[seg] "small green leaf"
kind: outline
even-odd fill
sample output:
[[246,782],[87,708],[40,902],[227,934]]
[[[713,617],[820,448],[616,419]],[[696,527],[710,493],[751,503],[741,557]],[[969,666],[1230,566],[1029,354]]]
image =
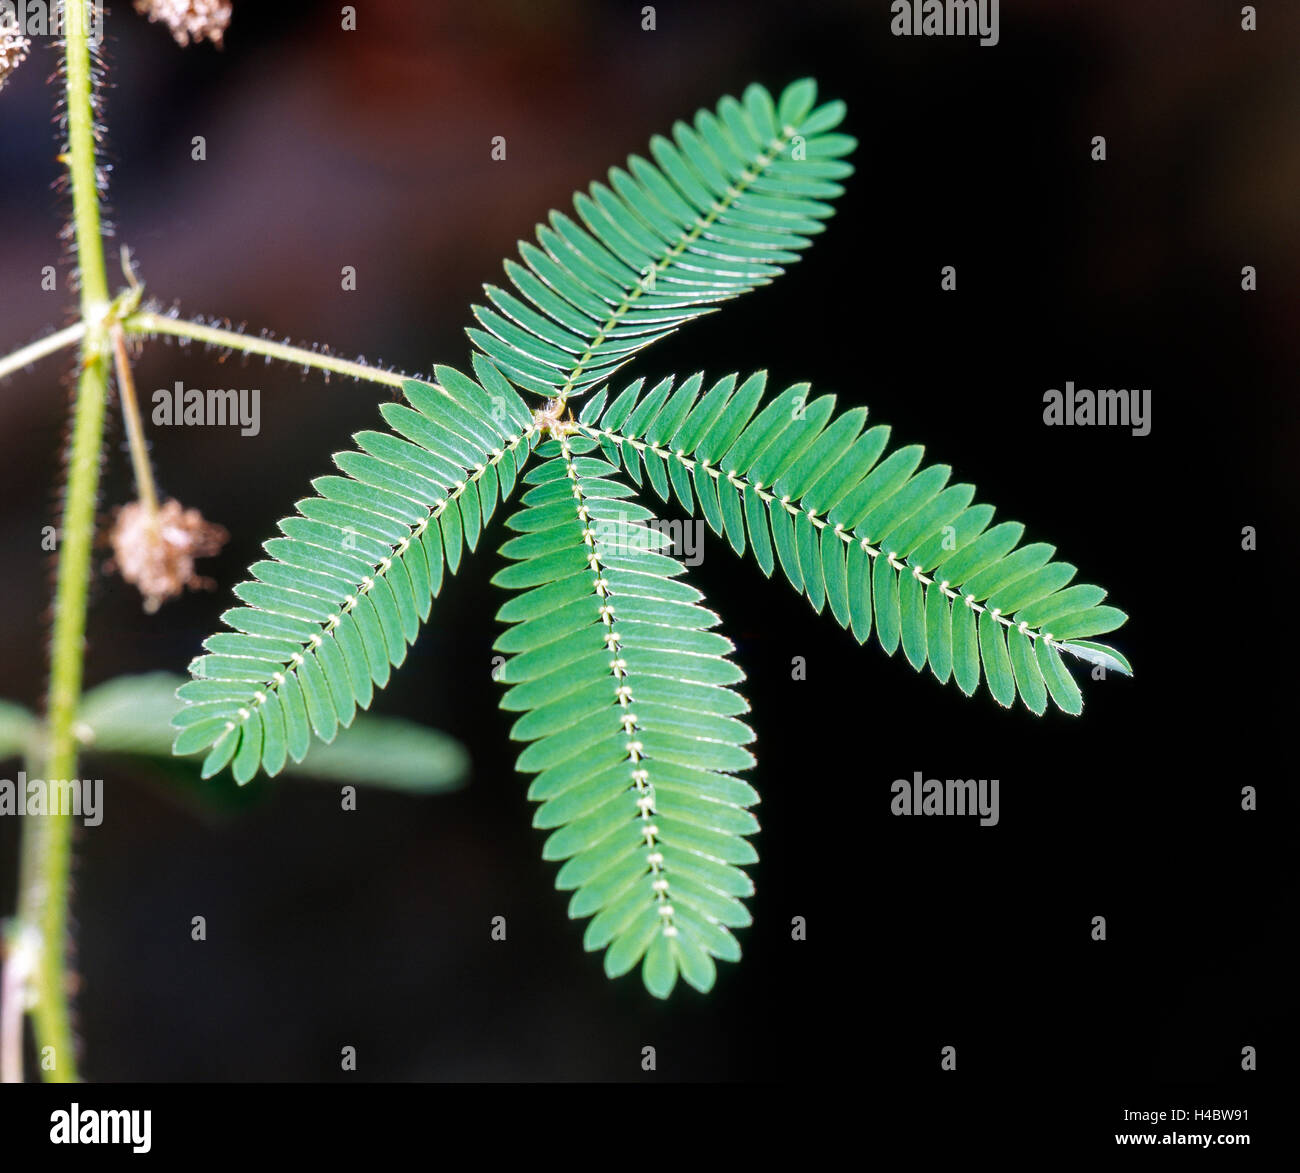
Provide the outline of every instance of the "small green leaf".
[[1005,707],[1011,707],[1016,697],[1015,682],[1003,634],[1004,628],[988,609],[979,615],[978,634],[982,660],[989,689],[997,703]]
[[980,675],[980,661],[974,609],[963,600],[957,600],[953,603],[951,628],[953,676],[960,689],[968,696],[972,695],[978,686]]
[[900,630],[902,646],[909,663],[918,671],[924,667],[928,653],[924,589],[919,579],[908,570],[900,573],[899,583]]
[[1057,706],[1070,715],[1078,715],[1082,713],[1083,703],[1079,688],[1062,663],[1059,654],[1043,638],[1035,641],[1035,653],[1037,662],[1048,690]]

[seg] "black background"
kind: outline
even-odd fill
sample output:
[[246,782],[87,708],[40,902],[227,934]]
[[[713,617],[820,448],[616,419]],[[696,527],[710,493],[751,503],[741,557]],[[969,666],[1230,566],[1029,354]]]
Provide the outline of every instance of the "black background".
[[[239,5],[224,50],[186,49],[121,6],[109,19],[111,214],[153,296],[426,374],[436,361],[467,368],[469,305],[544,212],[696,108],[759,79],[775,91],[804,74],[847,102],[857,170],[826,234],[784,278],[646,352],[634,366],[644,376],[766,368],[776,389],[805,378],[914,442],[1068,559],[1133,617],[1111,640],[1134,661],[1135,679],[1082,680],[1084,717],[1000,710],[983,690],[971,699],[854,640],[709,534],[695,579],[721,614],[749,678],[762,802],[753,926],[708,998],[684,988],[660,1005],[633,978],[608,983],[553,886],[490,676],[501,522],[435,604],[433,621],[376,707],[453,732],[474,755],[472,783],[454,795],[417,800],[364,791],[358,813],[342,815],[331,789],[274,783],[232,812],[179,800],[158,773],[116,771],[103,826],[79,838],[75,910],[84,1075],[90,1080],[340,1080],[339,1047],[356,1045],[364,1080],[824,1080],[834,1067],[920,1095],[950,1079],[1004,1106],[995,1134],[1031,1088],[1112,1092],[1152,1085],[1173,1105],[1198,1106],[1204,1080],[1235,1104],[1269,1081],[1295,897],[1282,853],[1294,816],[1292,761],[1278,755],[1290,611],[1280,557],[1293,521],[1297,277],[1295,7],[1262,3],[1260,33],[1241,32],[1236,3],[1003,2],[1000,43],[890,36],[887,4],[659,5],[653,33],[634,4],[364,4],[356,33],[339,32],[336,4]],[[262,434],[246,439],[197,428],[152,435],[161,487],[234,533],[206,570],[221,585],[144,616],[129,587],[100,575],[91,609],[87,680],[187,664],[274,526],[357,428],[373,426],[383,390],[255,364],[238,381],[262,387]],[[36,705],[43,687],[49,575],[38,529],[52,520],[66,398],[52,362],[1,387],[6,695]],[[47,51],[2,96],[0,209],[12,235],[0,268],[0,315],[8,348],[60,323],[70,296],[37,293],[39,267],[59,259]],[[891,817],[889,785],[914,773],[1001,779],[1001,823]],[[1043,427],[1042,394],[1066,382],[1152,388],[1152,431]],[[235,360],[158,343],[138,363],[138,386],[231,386]],[[102,506],[130,499],[130,468],[113,423]],[[1,826],[0,898],[12,908],[17,827]],[[1244,1045],[1260,1048],[1260,1073],[1240,1072]],[[358,266],[358,292],[338,290],[343,264]],[[1258,266],[1259,292],[1240,290],[1243,264]],[[208,162],[190,161],[191,135],[207,136]],[[494,915],[508,917],[508,943],[488,939]],[[189,941],[194,914],[207,916],[209,941]],[[1259,812],[1241,811],[1242,786],[1258,787]],[[945,1045],[958,1048],[957,1073],[938,1071]],[[1244,525],[1258,526],[1259,551],[1241,551]],[[1108,160],[1090,160],[1092,135],[1107,136]],[[938,287],[945,264],[957,266],[958,292]],[[657,1047],[658,1072],[640,1071],[644,1045]],[[489,160],[495,134],[507,136],[507,162]],[[791,941],[793,916],[807,918],[808,941]],[[1095,915],[1107,917],[1108,940],[1089,939]]]

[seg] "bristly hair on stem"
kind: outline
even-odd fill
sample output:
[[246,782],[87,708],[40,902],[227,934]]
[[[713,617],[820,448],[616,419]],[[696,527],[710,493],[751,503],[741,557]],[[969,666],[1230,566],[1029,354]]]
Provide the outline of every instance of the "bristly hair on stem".
[[[48,733],[43,768],[45,779],[74,779],[79,752],[75,728],[81,693],[89,585],[111,351],[108,318],[110,307],[100,210],[101,172],[97,164],[96,83],[89,4],[78,2],[64,5],[63,67],[67,142],[60,159],[68,166],[72,199],[72,237],[75,244],[81,317],[86,329],[80,340],[80,362],[70,444],[66,452],[66,475],[57,564],[47,706]],[[72,815],[67,813],[30,821],[23,827],[20,905],[25,922],[38,933],[29,997],[37,1044],[54,1059],[41,1070],[47,1079],[73,1082],[77,1077],[77,1059],[69,1006],[68,909],[72,855]]]

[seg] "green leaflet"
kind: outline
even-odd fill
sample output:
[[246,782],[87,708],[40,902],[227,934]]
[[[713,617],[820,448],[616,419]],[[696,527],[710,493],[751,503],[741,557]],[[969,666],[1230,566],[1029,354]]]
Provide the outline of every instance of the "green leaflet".
[[574,455],[575,442],[550,440],[537,450],[545,460],[524,478],[545,489],[506,523],[516,533],[501,549],[512,564],[495,577],[496,584],[520,591],[500,611],[513,625],[497,646],[515,650],[498,675],[512,687],[505,706],[522,714],[513,725],[511,737],[530,743],[519,755],[518,769],[536,775],[529,796],[541,801],[533,825],[550,830],[543,857],[564,862],[556,885],[573,893],[570,916],[592,917],[583,940],[588,950],[605,949],[605,972],[614,977],[640,964],[644,985],[657,997],[668,997],[679,974],[702,991],[711,988],[716,972],[710,958],[734,959],[740,952],[729,930],[749,924],[749,914],[736,899],[753,888],[737,866],[757,858],[745,837],[759,828],[748,808],[758,796],[734,775],[754,764],[747,746],[753,731],[735,716],[747,710],[744,699],[700,669],[710,661],[724,667],[731,644],[711,631],[719,617],[682,594],[675,580],[685,567],[659,552],[666,540],[644,524],[646,510],[623,502],[613,511],[598,508],[612,497],[614,466]]
[[455,571],[463,543],[474,546],[483,521],[492,515],[497,490],[477,492],[490,470],[527,449],[535,431],[530,411],[507,385],[488,390],[459,372],[439,366],[436,386],[408,381],[404,387],[408,405],[385,404],[382,412],[396,433],[364,432],[357,435],[360,451],[339,454],[334,460],[345,475],[321,477],[313,484],[321,496],[299,503],[300,516],[280,522],[281,536],[265,543],[270,558],[250,567],[254,578],[234,589],[243,604],[221,617],[233,631],[213,634],[190,666],[192,679],[176,692],[185,705],[171,721],[177,730],[174,753],[209,752],[202,769],[207,777],[229,765],[241,785],[261,771],[271,775],[306,756],[313,736],[327,743],[372,701],[373,687],[386,685],[392,667],[400,666],[443,581],[444,565]]
[[[636,155],[574,199],[575,218],[556,211],[537,230],[537,244],[520,244],[520,264],[509,260],[505,270],[514,290],[485,285],[488,303],[472,308],[479,325],[467,331],[472,342],[518,387],[547,396],[579,397],[604,383],[638,351],[720,303],[771,281],[820,233],[842,188],[834,181],[851,175],[853,167],[839,160],[856,145],[850,137],[829,133],[845,115],[842,102],[815,107],[815,82],[795,82],[775,101],[761,85],[749,86],[742,102],[724,98],[715,114],[700,110],[692,126],[677,122],[671,139],[657,135],[649,146],[653,162]],[[684,417],[690,405],[674,407]]]
[[[813,397],[807,385],[798,383],[760,406],[766,377],[761,371],[739,385],[731,375],[700,398],[698,376],[676,389],[666,380],[647,395],[639,383],[584,413],[579,428],[617,461],[636,451],[649,468],[663,462],[694,482],[701,516],[741,554],[750,547],[763,574],[778,566],[818,612],[825,608],[862,643],[870,636],[890,655],[899,649],[917,672],[928,664],[940,683],[951,678],[969,695],[983,682],[999,705],[1011,706],[1018,695],[1035,714],[1045,711],[1047,696],[1067,713],[1081,712],[1081,697],[1058,652],[1124,673],[1132,672],[1121,652],[1087,638],[1121,626],[1125,613],[1101,603],[1106,593],[1096,586],[1072,585],[1076,567],[1052,560],[1054,548],[1044,543],[1020,544],[1025,527],[1013,522],[994,523],[992,506],[972,505],[974,487],[950,483],[947,465],[925,465],[919,444],[887,451],[888,427],[865,428],[866,411],[858,407],[836,416],[833,396]],[[650,488],[666,499],[668,490],[652,479]],[[1040,656],[1036,645],[1047,642],[1050,655]]]

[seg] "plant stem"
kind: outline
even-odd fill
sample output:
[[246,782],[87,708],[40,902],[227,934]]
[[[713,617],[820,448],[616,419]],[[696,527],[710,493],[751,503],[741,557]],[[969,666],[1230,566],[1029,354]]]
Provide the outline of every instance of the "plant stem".
[[0,359],[0,379],[6,378],[43,358],[80,341],[85,332],[85,325],[80,321],[72,326],[42,338]]
[[32,964],[36,954],[33,944],[34,932],[20,922],[15,922],[5,933],[3,966],[0,970],[0,1083],[22,1083],[23,1056],[22,1052],[25,1005],[30,984]]
[[121,326],[127,333],[135,335],[165,334],[316,369],[399,388],[408,376],[323,353],[186,320],[179,319],[148,311],[138,311],[122,318]]
[[[60,535],[47,709],[48,740],[44,771],[45,781],[74,779],[77,769],[76,717],[81,691],[88,593],[111,346],[108,331],[109,300],[98,200],[88,5],[82,0],[70,0],[64,5],[66,98],[68,145],[63,159],[69,167],[84,335],[81,340],[80,365]],[[52,1049],[53,1064],[42,1063],[43,1075],[57,1082],[77,1079],[75,1047],[71,1033],[65,953],[71,855],[72,817],[71,812],[25,820],[23,849],[33,866],[22,876],[21,913],[40,935],[32,982],[35,1004],[32,1012],[38,1050]]]
[[124,334],[120,327],[116,326],[111,330],[118,389],[137,489],[137,496],[150,518],[156,518],[158,511],[157,493],[146,445]]
[[73,199],[73,214],[81,297],[82,316],[89,330],[102,319],[109,302],[105,257],[103,253],[98,192],[89,32],[89,0],[69,0],[65,5],[66,38],[65,46],[66,100],[69,140],[64,160],[69,167]]

